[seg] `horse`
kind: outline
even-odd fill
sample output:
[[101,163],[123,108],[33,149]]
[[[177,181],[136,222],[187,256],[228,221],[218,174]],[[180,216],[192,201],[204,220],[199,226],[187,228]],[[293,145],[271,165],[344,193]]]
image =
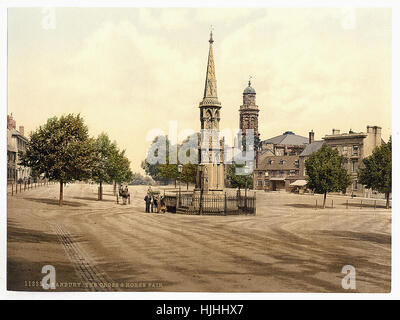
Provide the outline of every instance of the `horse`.
[[126,205],[127,201],[128,198],[129,200],[129,204],[130,202],[130,194],[128,190],[128,187],[127,186],[124,188],[121,187],[119,190],[119,196],[122,197],[123,201],[123,204]]

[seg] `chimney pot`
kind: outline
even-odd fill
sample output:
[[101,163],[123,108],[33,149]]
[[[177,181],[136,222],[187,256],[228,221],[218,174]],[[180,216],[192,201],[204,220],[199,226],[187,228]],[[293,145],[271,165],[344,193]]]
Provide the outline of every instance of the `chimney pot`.
[[13,118],[12,112],[10,116],[8,114],[7,117],[7,127],[9,130],[14,129],[16,129],[16,122]]
[[313,143],[314,141],[314,133],[312,129],[309,133],[309,144]]

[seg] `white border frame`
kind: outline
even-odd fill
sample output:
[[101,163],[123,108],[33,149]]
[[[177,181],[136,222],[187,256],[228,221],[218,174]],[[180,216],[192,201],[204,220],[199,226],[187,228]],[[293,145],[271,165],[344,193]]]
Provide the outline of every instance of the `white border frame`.
[[[399,146],[400,125],[393,119],[400,119],[399,102],[399,90],[400,86],[399,73],[400,68],[399,63],[400,52],[399,48],[400,12],[399,1],[346,1],[340,0],[330,1],[264,1],[248,0],[244,5],[243,1],[234,0],[229,2],[220,0],[186,1],[143,1],[77,0],[5,0],[0,0],[0,108],[1,112],[0,123],[0,144],[3,149],[7,146],[6,127],[7,99],[7,7],[152,7],[282,7],[392,7],[392,128],[393,150],[393,186],[392,199],[398,199],[399,193],[399,165],[400,161]],[[400,212],[397,201],[393,201],[392,214],[392,292],[387,294],[347,293],[231,293],[143,292],[121,292],[103,293],[81,292],[19,292],[6,290],[6,233],[7,225],[6,166],[7,160],[5,152],[0,152],[0,206],[0,299],[48,299],[52,300],[65,299],[78,299],[82,300],[95,299],[103,300],[107,299],[164,300],[168,299],[177,300],[197,300],[238,299],[243,300],[290,299],[331,299],[335,300],[342,299],[400,299],[400,293],[399,264],[399,246],[400,218],[396,215]]]

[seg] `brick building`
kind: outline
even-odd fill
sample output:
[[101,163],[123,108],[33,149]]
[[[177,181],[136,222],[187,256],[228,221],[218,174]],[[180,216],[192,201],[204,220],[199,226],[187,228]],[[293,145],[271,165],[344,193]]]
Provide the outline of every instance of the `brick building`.
[[19,130],[16,129],[16,122],[12,115],[7,115],[7,183],[13,183],[17,181],[26,180],[30,177],[30,168],[19,165],[19,157],[18,153],[19,151],[23,152],[26,151],[28,140],[24,134],[24,127],[19,125]]
[[338,150],[340,154],[345,157],[344,166],[346,168],[352,179],[352,184],[347,188],[346,193],[361,196],[369,197],[373,194],[371,190],[367,189],[362,185],[358,183],[357,174],[358,169],[362,164],[363,159],[371,155],[374,149],[382,144],[383,141],[381,137],[381,127],[375,126],[367,126],[367,131],[356,133],[351,130],[347,133],[340,134],[340,130],[333,129],[331,135],[326,135],[323,139],[327,145]]
[[277,191],[282,190],[291,191],[293,188],[292,184],[300,179],[300,160],[299,155],[306,147],[309,142],[309,138],[297,135],[290,131],[286,131],[281,135],[265,140],[261,142],[261,149],[258,164],[253,174],[253,179],[254,189],[270,191]]
[[370,197],[377,194],[371,190],[367,189],[362,185],[358,183],[357,174],[358,169],[362,164],[363,159],[371,155],[375,147],[380,146],[383,141],[381,137],[381,127],[375,126],[367,126],[367,132],[354,132],[351,130],[347,133],[340,133],[340,130],[336,129],[332,129],[332,134],[324,136],[322,141],[314,141],[308,145],[300,155],[300,179],[306,179],[306,175],[305,162],[311,154],[317,151],[325,144],[333,148],[336,148],[345,159],[343,165],[346,168],[352,179],[352,184],[346,189],[346,194],[366,197]]
[[304,150],[305,146],[309,143],[309,138],[297,135],[291,131],[286,131],[281,135],[262,141],[261,142],[261,154],[264,155],[277,156],[294,155],[298,155]]
[[259,165],[254,171],[253,182],[254,180],[254,188],[259,190],[274,191],[284,190],[289,191],[292,189],[291,184],[298,180],[300,176],[299,167],[299,155],[274,156],[266,155],[261,155]]

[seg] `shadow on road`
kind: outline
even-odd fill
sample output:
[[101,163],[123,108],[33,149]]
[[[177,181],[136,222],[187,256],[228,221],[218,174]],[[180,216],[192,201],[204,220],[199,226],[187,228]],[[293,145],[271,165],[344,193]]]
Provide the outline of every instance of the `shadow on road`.
[[7,234],[8,242],[24,242],[37,243],[41,243],[45,242],[54,243],[58,241],[58,237],[54,234],[46,233],[31,229],[21,228],[9,225],[7,229]]
[[298,203],[294,204],[285,204],[285,206],[288,206],[296,208],[315,208],[315,204],[303,204]]
[[381,234],[377,233],[373,233],[346,231],[323,230],[315,232],[316,234],[333,236],[335,237],[346,238],[350,240],[374,242],[374,243],[383,244],[391,244],[391,235]]
[[90,201],[95,201],[110,202],[115,202],[115,200],[111,200],[107,199],[99,200],[97,198],[93,197],[74,197],[72,198],[81,200]]
[[[32,201],[40,203],[44,203],[46,204],[58,206],[59,205],[58,200],[59,199],[52,199],[36,198],[32,198],[26,197],[25,200]],[[78,202],[66,201],[64,199],[63,204],[63,206],[79,207],[83,206],[87,206],[87,204]]]

